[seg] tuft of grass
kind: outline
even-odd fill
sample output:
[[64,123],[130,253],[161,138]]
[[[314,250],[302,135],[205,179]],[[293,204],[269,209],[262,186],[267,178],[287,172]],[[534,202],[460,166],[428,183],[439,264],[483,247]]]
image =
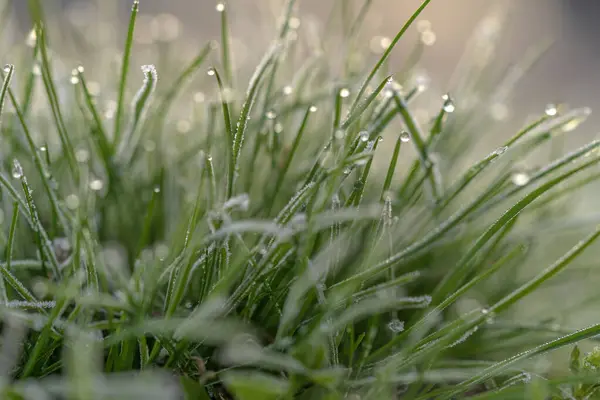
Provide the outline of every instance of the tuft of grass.
[[[599,141],[558,156],[562,136],[584,121],[590,110],[548,106],[538,117],[485,156],[475,151],[483,132],[504,124],[489,117],[489,106],[507,103],[515,77],[534,62],[528,57],[516,70],[498,71],[496,63],[464,60],[461,72],[467,78],[451,94],[427,98],[428,90],[417,70],[424,43],[418,42],[407,63],[394,72],[388,57],[431,1],[424,0],[378,57],[355,57],[365,53],[360,30],[373,1],[341,2],[331,16],[328,31],[340,24],[344,33],[342,69],[331,54],[341,46],[325,37],[314,55],[303,32],[295,0],[286,1],[276,36],[242,92],[243,68],[235,65],[229,30],[228,5],[219,4],[222,43],[207,43],[174,74],[164,74],[153,65],[133,69],[138,1],[134,1],[117,78],[94,91],[83,62],[65,77],[55,65],[57,52],[41,0],[28,2],[34,24],[24,62],[4,67],[0,101],[3,137],[0,208],[7,217],[1,226],[0,313],[2,324],[0,387],[2,398],[276,399],[319,399],[590,398],[598,393],[598,349],[583,356],[577,346],[561,372],[543,370],[535,357],[600,336],[600,324],[577,330],[540,319],[524,323],[515,316],[515,307],[528,307],[527,298],[543,292],[554,277],[576,267],[578,259],[596,245],[600,226],[580,225],[589,232],[554,261],[535,250],[550,221],[560,229],[577,189],[598,179]],[[554,160],[526,171],[519,165],[551,147]],[[493,48],[498,38],[488,35],[475,41],[476,49]],[[216,95],[191,94],[190,87],[200,82]],[[540,262],[549,265],[530,276],[522,275]],[[427,103],[427,117],[414,110],[417,102]]]

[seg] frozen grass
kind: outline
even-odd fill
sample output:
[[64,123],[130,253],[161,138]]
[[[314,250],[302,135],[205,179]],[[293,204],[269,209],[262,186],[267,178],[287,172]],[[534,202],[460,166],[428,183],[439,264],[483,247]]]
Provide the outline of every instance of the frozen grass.
[[[390,72],[387,58],[430,0],[425,0],[392,39],[379,59],[362,60],[360,27],[372,1],[357,3],[355,15],[340,1],[345,57],[335,68],[326,48],[306,58],[294,0],[284,6],[279,32],[243,91],[229,43],[228,8],[218,5],[222,25],[220,46],[209,43],[176,74],[164,77],[153,65],[132,66],[133,39],[139,4],[134,3],[118,75],[106,85],[117,105],[106,111],[87,80],[84,67],[76,67],[69,78],[57,78],[40,0],[31,0],[30,11],[36,26],[29,39],[29,64],[4,67],[0,104],[7,110],[2,119],[2,238],[5,260],[0,266],[2,309],[1,386],[3,398],[226,399],[448,399],[466,396],[485,398],[588,398],[596,391],[598,351],[584,356],[573,350],[570,377],[545,375],[534,362],[537,356],[600,335],[600,324],[576,332],[541,321],[519,322],[513,319],[514,307],[568,267],[600,237],[598,225],[566,253],[530,279],[520,280],[516,273],[539,261],[531,251],[540,227],[564,213],[562,207],[580,187],[596,179],[600,142],[593,142],[537,168],[521,170],[519,162],[544,147],[559,148],[562,134],[575,128],[590,112],[586,109],[568,110],[550,105],[537,118],[494,151],[465,168],[463,160],[472,160],[475,145],[495,123],[487,107],[509,101],[508,92],[532,58],[499,75],[491,62],[464,60],[457,91],[434,101],[435,114],[428,120],[414,114],[412,105],[427,91],[424,82],[413,74],[427,38],[417,44],[401,73]],[[207,79],[217,90],[219,100],[194,103],[195,119],[182,128],[173,114],[188,102],[185,87],[193,79]],[[489,32],[472,43],[471,55],[493,47],[497,37]]]

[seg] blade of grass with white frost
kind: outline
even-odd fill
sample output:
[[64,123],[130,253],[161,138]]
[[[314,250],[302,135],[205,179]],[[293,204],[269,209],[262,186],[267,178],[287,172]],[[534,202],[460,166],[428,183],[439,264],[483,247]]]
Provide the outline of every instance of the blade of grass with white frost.
[[139,0],[134,0],[131,11],[127,35],[124,46],[123,57],[121,63],[120,80],[119,78],[117,104],[115,113],[113,135],[113,149],[117,149],[117,147],[121,142],[121,127],[123,116],[123,111],[125,104],[125,93],[127,85],[127,77],[129,69],[132,45],[133,45],[133,38],[137,16],[139,11]]
[[290,167],[292,161],[302,139],[304,133],[306,129],[309,117],[311,113],[310,106],[306,111],[297,131],[290,149],[283,166],[280,170],[278,174],[277,180],[271,197],[271,208],[268,214],[269,216],[273,208],[277,199],[277,197],[286,177],[286,175]]
[[[19,210],[19,203],[15,201],[13,204],[13,212],[11,220],[9,235],[8,240],[6,247],[6,263],[5,268],[7,271],[11,271],[11,267],[15,234],[18,220]],[[0,277],[0,300],[7,304],[8,298],[5,285],[4,278]]]
[[126,166],[130,162],[133,155],[137,148],[143,133],[139,128],[140,124],[144,119],[151,103],[152,96],[156,88],[158,77],[156,69],[153,65],[143,65],[141,68],[144,78],[142,85],[136,94],[131,105],[131,119],[126,131],[119,144],[118,155]]
[[232,161],[227,193],[227,199],[233,195],[235,182],[235,173],[238,169],[244,137],[248,123],[248,118],[258,94],[258,91],[264,75],[273,62],[275,58],[281,50],[282,44],[277,42],[267,53],[255,71],[250,80],[245,100],[240,113],[233,138]]
[[399,112],[402,117],[420,158],[421,165],[430,183],[430,187],[434,200],[436,200],[440,194],[437,191],[439,184],[436,180],[436,174],[431,172],[431,168],[435,168],[435,166],[430,159],[429,156],[423,133],[416,120],[410,111],[406,102],[397,91],[393,90],[393,98]]
[[82,70],[77,69],[79,82],[83,91],[86,103],[96,126],[96,129],[92,129],[92,134],[100,152],[105,169],[110,175],[111,167],[110,160],[112,152],[110,142],[107,135],[106,130],[99,115],[98,111],[93,98],[89,91],[87,84],[86,79]]
[[39,41],[41,60],[41,68],[42,78],[53,117],[64,151],[65,156],[68,162],[72,174],[73,182],[79,182],[79,170],[76,161],[74,148],[69,137],[63,115],[60,106],[60,101],[57,95],[52,72],[52,68],[50,64],[46,46],[46,31],[38,24],[37,31],[37,40]]
[[[43,162],[37,150],[27,123],[25,122],[25,118],[11,89],[8,88],[9,97],[22,128],[34,162],[42,181],[50,202],[54,211],[58,217],[62,227],[67,234],[70,232],[69,226],[62,210],[59,206],[57,198],[48,178],[46,172]],[[6,182],[3,184],[9,191],[15,200],[20,202],[23,211],[28,210],[25,202],[18,197],[15,190],[8,189],[11,185]],[[14,70],[14,66],[10,65],[9,67],[11,71]],[[0,178],[0,182],[4,179]],[[29,217],[27,221],[31,221]]]

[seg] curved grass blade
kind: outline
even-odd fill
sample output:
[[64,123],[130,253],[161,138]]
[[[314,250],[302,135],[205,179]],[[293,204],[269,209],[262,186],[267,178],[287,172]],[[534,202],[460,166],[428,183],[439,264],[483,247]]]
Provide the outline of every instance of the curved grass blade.
[[395,171],[402,142],[401,138],[402,137],[398,136],[390,162],[387,172],[382,191],[380,198],[380,201],[383,201],[386,194],[391,186],[392,181]]
[[131,51],[133,43],[133,37],[135,28],[136,18],[139,11],[139,0],[134,0],[131,11],[128,27],[128,31],[124,47],[118,90],[118,94],[113,133],[113,149],[116,148],[121,141],[121,125],[123,117],[123,113],[125,98],[125,92],[127,84],[127,78],[130,62]]
[[119,145],[118,154],[125,164],[129,162],[141,138],[142,133],[139,127],[140,122],[142,121],[146,114],[150,104],[151,98],[156,88],[158,77],[155,67],[152,65],[145,65],[141,67],[144,77],[143,84],[138,91],[132,103],[131,120],[125,136],[121,140]]
[[230,180],[228,183],[227,198],[232,197],[235,183],[235,172],[237,171],[243,143],[244,137],[248,123],[248,118],[257,96],[262,79],[267,70],[278,54],[282,45],[278,42],[269,50],[255,71],[250,81],[245,101],[242,107],[238,121],[236,125],[235,135],[233,139],[233,149],[232,158],[233,164],[230,166],[234,168],[230,172]]

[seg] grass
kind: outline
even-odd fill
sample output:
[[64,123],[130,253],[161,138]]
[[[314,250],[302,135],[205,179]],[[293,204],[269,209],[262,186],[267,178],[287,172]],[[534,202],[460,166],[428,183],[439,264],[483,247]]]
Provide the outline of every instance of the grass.
[[[34,26],[29,47],[22,46],[23,62],[6,65],[1,77],[2,141],[1,205],[4,214],[0,289],[2,325],[0,387],[2,398],[139,399],[319,399],[592,398],[598,386],[599,349],[584,355],[575,344],[593,340],[600,332],[600,323],[577,331],[542,319],[523,322],[513,312],[575,266],[583,252],[591,252],[600,233],[600,226],[580,226],[588,231],[556,261],[539,255],[536,245],[549,221],[559,227],[578,190],[598,178],[598,140],[561,155],[563,136],[583,121],[590,111],[548,105],[538,117],[487,155],[477,153],[481,132],[502,124],[489,116],[486,106],[507,102],[513,79],[534,62],[535,56],[504,72],[493,62],[464,61],[462,74],[471,78],[443,97],[426,99],[427,89],[415,69],[425,46],[420,40],[400,73],[392,70],[388,58],[430,1],[424,1],[376,59],[352,57],[365,52],[360,29],[372,2],[340,2],[329,20],[338,21],[346,33],[341,68],[335,68],[326,39],[317,53],[308,55],[294,0],[285,3],[278,33],[245,87],[230,42],[228,7],[220,4],[221,44],[208,43],[177,72],[163,77],[159,66],[132,66],[136,46],[134,36],[139,3],[133,4],[118,74],[100,93],[93,90],[84,63],[65,78],[55,71],[56,57],[41,0],[28,2]],[[200,79],[217,91],[214,99],[196,94],[192,120],[177,120],[190,102],[190,83]],[[557,349],[573,350],[559,373],[546,371],[533,361]],[[551,162],[525,171],[520,164],[550,148]],[[476,40],[473,51],[495,45],[495,36]],[[432,110],[426,119],[414,110],[421,100]],[[527,278],[522,274],[541,262],[548,264]],[[102,103],[107,99],[117,101],[106,111]]]

